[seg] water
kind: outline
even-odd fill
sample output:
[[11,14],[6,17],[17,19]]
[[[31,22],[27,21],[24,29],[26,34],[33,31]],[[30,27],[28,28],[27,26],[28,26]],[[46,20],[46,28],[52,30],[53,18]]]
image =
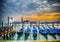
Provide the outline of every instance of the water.
[[[30,32],[29,36],[26,36],[25,38],[25,34],[21,35],[22,34],[17,34],[17,32],[20,32],[18,31],[22,28],[22,24],[15,24],[17,25],[13,24],[13,30],[16,30],[16,32],[13,36],[12,34],[11,37],[8,37],[8,40],[34,40],[33,36],[32,31]],[[48,34],[47,36],[46,34],[46,36],[41,34],[41,32],[40,34],[38,29],[37,28],[39,27],[35,26],[35,25],[34,23],[32,26],[34,25],[36,28],[37,30],[37,37],[35,37],[35,40],[55,40],[60,40],[60,36],[58,35],[54,35],[53,36]],[[28,25],[30,28],[31,29],[33,28],[31,27],[30,26],[30,24],[25,24],[24,27],[24,32]],[[0,36],[0,40],[3,40],[3,38],[4,37]],[[55,39],[54,36],[55,36],[57,38]],[[6,25],[5,25],[3,26],[8,26]],[[48,39],[45,38],[47,37]],[[6,38],[5,40],[7,40]]]

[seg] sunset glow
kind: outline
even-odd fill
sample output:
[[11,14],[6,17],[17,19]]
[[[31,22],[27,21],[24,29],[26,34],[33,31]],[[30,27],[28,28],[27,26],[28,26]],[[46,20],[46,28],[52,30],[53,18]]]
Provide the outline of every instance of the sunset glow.
[[[55,21],[60,19],[60,12],[50,12],[52,13],[48,12],[46,13],[41,13],[41,15],[39,14],[35,14],[28,16],[23,16],[23,20],[25,20],[36,21],[36,20],[39,21]],[[20,21],[21,19],[21,17],[18,17],[14,19]]]

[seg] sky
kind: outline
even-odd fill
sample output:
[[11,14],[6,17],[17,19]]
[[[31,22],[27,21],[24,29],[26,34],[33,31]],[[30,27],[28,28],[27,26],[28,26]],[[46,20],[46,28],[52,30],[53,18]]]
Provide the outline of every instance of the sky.
[[59,3],[60,5],[60,0],[0,0],[0,19],[5,20],[6,20],[8,16],[12,17],[16,17],[21,16],[28,15],[36,13],[47,12],[55,12],[59,11],[60,13],[60,8],[58,7],[60,7]]

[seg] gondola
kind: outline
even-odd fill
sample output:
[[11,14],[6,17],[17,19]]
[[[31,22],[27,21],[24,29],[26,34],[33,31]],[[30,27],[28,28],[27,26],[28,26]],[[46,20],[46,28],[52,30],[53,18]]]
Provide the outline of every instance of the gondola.
[[23,28],[18,31],[20,32],[17,32],[18,36],[17,35],[17,40],[19,40],[23,35]]
[[39,28],[38,26],[39,32],[40,33],[44,35],[47,35],[47,31],[45,27],[41,26]]
[[33,26],[32,30],[33,36],[33,40],[36,40],[37,38],[37,30],[35,26]]
[[60,35],[60,29],[57,28],[56,30],[56,34],[59,35]]
[[55,39],[56,39],[56,35],[55,37],[56,33],[56,28],[52,27],[49,26],[47,30],[48,30],[48,34],[54,38]]
[[46,40],[48,39],[47,35],[48,33],[45,27],[44,26],[40,26],[39,28],[38,26],[39,32],[39,33],[43,35]]
[[30,33],[30,28],[28,26],[25,30],[25,40],[27,40]]
[[52,27],[48,26],[48,30],[47,28],[49,34],[51,35],[55,35],[56,33],[55,29],[56,31],[56,29]]
[[26,30],[25,28],[25,35],[29,36],[30,32],[30,28],[28,26]]
[[23,28],[19,30],[20,31],[16,33],[18,34],[23,34]]
[[35,26],[34,25],[32,31],[34,36],[37,35],[37,30]]

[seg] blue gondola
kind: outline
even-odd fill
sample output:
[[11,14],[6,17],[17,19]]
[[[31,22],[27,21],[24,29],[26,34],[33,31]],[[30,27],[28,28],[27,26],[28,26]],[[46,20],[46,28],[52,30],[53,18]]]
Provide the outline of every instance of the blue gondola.
[[47,31],[45,27],[44,26],[42,27],[38,27],[39,31],[39,33],[46,35],[47,35]]
[[33,36],[33,40],[36,40],[37,38],[37,30],[35,26],[33,26],[32,30]]
[[30,33],[30,28],[28,26],[25,30],[25,40],[27,40]]
[[25,35],[29,36],[30,30],[30,28],[28,26],[27,29],[25,31]]
[[48,33],[45,27],[43,25],[42,27],[38,27],[39,31],[39,33],[41,33],[46,39],[47,40],[48,39],[47,35]]
[[37,30],[35,26],[34,25],[32,30],[33,36],[37,36]]
[[60,35],[60,29],[56,29],[56,34],[59,35]]
[[56,34],[55,29],[55,28],[49,26],[48,29],[47,29],[49,34],[54,35]]

